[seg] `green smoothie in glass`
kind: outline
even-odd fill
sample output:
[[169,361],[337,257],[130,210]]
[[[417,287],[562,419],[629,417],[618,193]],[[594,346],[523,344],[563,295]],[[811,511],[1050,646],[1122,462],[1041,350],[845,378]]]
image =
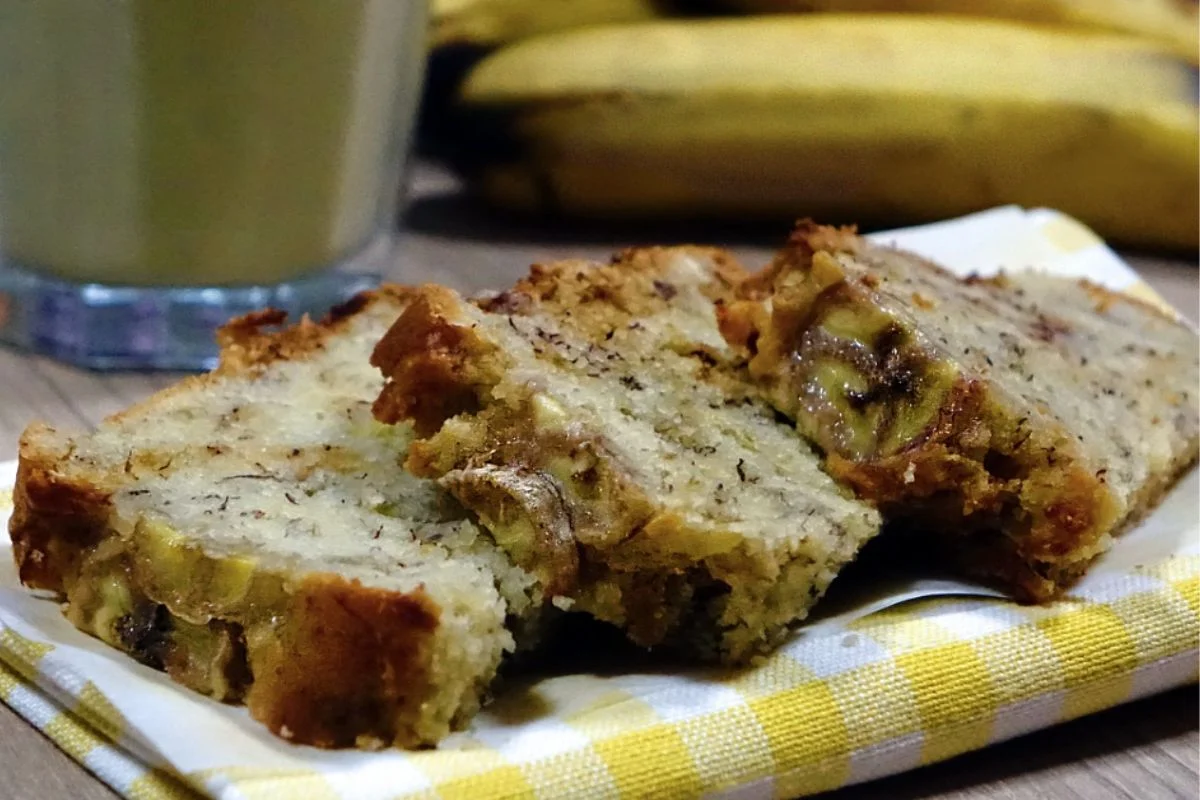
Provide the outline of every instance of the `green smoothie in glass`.
[[308,275],[350,258],[393,226],[399,175],[419,91],[425,47],[425,3],[406,0],[0,0],[0,256],[16,268],[68,282],[147,287],[268,285]]

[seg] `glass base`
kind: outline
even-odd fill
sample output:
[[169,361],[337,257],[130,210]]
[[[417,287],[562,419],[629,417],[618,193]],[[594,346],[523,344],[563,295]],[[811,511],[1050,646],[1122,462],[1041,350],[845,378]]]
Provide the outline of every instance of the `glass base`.
[[216,329],[235,316],[265,308],[281,309],[294,321],[306,313],[317,319],[331,307],[381,282],[377,274],[330,269],[278,284],[255,286],[138,287],[72,283],[7,262],[0,263],[0,342],[95,370],[206,370],[217,364]]

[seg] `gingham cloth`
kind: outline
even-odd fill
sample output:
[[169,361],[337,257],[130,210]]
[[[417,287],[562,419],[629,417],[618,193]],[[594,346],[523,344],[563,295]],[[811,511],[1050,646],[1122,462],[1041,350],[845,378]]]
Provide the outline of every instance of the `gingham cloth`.
[[[740,671],[697,670],[611,675],[569,675],[509,686],[469,729],[427,752],[321,752],[274,740],[237,708],[222,706],[181,688],[71,628],[54,604],[19,587],[8,553],[0,555],[0,697],[112,788],[129,798],[177,798],[200,792],[226,799],[295,798],[366,800],[373,798],[611,797],[615,798],[716,796],[738,798],[804,795],[896,773],[1197,679],[1200,597],[1199,478],[1194,470],[1144,523],[1128,534],[1062,601],[1043,607],[1023,607],[966,584],[904,578],[852,603],[847,610],[801,631],[764,662]],[[1068,272],[1083,272],[1119,288],[1146,293],[1124,265],[1079,224],[1052,213],[1002,209],[959,221],[887,236],[969,272],[1035,264]],[[0,486],[11,485],[12,465],[0,465]],[[9,497],[0,489],[0,520],[7,516]]]

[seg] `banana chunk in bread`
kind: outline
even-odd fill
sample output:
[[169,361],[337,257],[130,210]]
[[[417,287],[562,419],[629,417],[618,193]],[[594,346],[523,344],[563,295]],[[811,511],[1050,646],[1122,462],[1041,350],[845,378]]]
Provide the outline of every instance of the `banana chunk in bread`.
[[790,624],[804,617],[840,569],[880,527],[876,512],[839,489],[822,471],[810,447],[759,398],[717,325],[716,299],[730,292],[743,273],[727,254],[698,248],[628,250],[607,264],[570,261],[534,267],[529,277],[499,296],[471,304],[444,287],[424,286],[375,350],[374,359],[389,380],[374,409],[381,421],[412,421],[423,438],[411,446],[406,465],[416,474],[435,478],[478,516],[515,561],[533,573],[555,602],[619,625],[639,644],[677,646],[706,658],[738,663],[778,642]]
[[247,705],[252,715],[281,737],[322,747],[432,744],[472,717],[503,657],[515,647],[509,625],[534,625],[538,604],[533,577],[516,567],[444,492],[396,467],[411,438],[410,428],[380,425],[369,412],[383,381],[369,363],[371,349],[408,301],[405,290],[380,290],[320,324],[303,323],[275,333],[262,329],[282,319],[266,312],[226,327],[222,363],[214,373],[190,379],[76,437],[36,424],[23,435],[11,533],[22,582],[60,593],[72,623],[198,692]]
[[946,534],[976,572],[997,577],[1025,599],[1045,600],[1079,577],[1119,530],[1145,512],[1197,456],[1200,372],[1197,335],[1187,326],[1149,305],[1085,282],[1028,272],[966,281],[912,254],[876,246],[848,231],[804,223],[770,267],[743,287],[750,300],[728,306],[723,321],[728,338],[753,350],[751,368],[777,407],[827,454],[827,470],[891,517]]

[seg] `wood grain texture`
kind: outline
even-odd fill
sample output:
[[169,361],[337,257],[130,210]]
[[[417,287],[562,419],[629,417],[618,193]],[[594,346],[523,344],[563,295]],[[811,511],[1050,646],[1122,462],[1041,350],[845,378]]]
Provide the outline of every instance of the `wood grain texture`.
[[[827,795],[832,800],[871,798],[1002,798],[1010,800],[1198,797],[1200,776],[1197,688],[1189,686],[923,769]],[[506,286],[524,273],[531,262],[566,257],[605,257],[617,248],[634,244],[694,241],[730,245],[749,265],[763,262],[783,233],[778,230],[655,228],[538,225],[491,214],[465,201],[455,180],[443,173],[424,167],[416,172],[403,237],[391,277],[405,283],[440,282],[468,291]],[[0,348],[0,461],[12,457],[20,431],[35,417],[66,427],[85,427],[178,378],[172,375],[90,373]],[[0,704],[0,798],[72,798],[97,800],[116,796],[8,709]],[[1149,283],[1193,320],[1199,319],[1200,275],[1193,260],[1129,257]]]

